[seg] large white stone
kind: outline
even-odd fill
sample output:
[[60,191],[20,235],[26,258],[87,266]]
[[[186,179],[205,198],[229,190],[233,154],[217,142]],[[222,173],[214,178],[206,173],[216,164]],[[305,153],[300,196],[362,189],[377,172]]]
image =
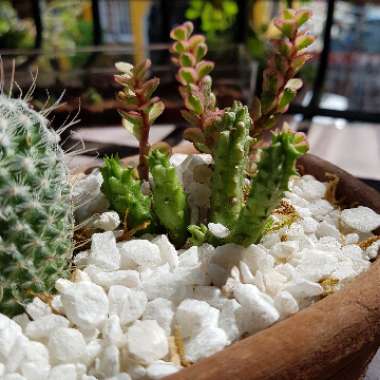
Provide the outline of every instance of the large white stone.
[[317,283],[303,279],[299,279],[292,282],[287,285],[284,290],[292,294],[293,297],[298,301],[302,300],[306,298],[312,298],[320,295],[324,292],[322,286]]
[[48,378],[50,370],[50,365],[46,364],[44,365],[40,365],[33,362],[23,362],[21,366],[21,372],[24,377],[28,380],[45,380]]
[[95,369],[97,374],[100,378],[108,378],[117,375],[120,371],[120,354],[118,348],[114,345],[109,345],[104,348],[100,356],[96,361]]
[[81,362],[83,359],[86,347],[86,343],[84,339],[82,334],[77,329],[69,328],[59,328],[52,332],[49,339],[48,346],[51,359],[53,363],[58,364],[72,363]]
[[18,337],[22,334],[22,330],[20,326],[15,322],[6,316],[0,313],[0,362],[4,363],[8,357]]
[[145,270],[143,269],[159,266],[161,262],[160,248],[156,245],[147,240],[138,239],[136,240],[132,240],[125,242],[119,243],[118,245],[121,256],[121,265],[122,269],[132,269]]
[[375,212],[371,209],[367,207],[360,206],[356,208],[347,209],[343,210],[341,214],[341,220],[343,224],[355,230],[363,233],[370,232],[374,230],[380,226],[380,215]]
[[62,364],[56,366],[52,368],[49,375],[48,380],[77,380],[77,376],[76,367],[74,364]]
[[103,343],[104,342],[99,339],[94,339],[87,344],[84,354],[84,363],[88,365],[89,366],[93,363],[97,356],[99,355],[103,348]]
[[28,338],[23,335],[19,335],[14,343],[11,351],[8,356],[8,358],[5,362],[6,366],[6,370],[8,373],[12,373],[17,371],[20,367],[25,357],[27,349],[29,342]]
[[226,334],[223,329],[217,327],[213,327],[209,326],[201,331],[201,332],[192,338],[185,341],[185,358],[191,362],[196,362],[201,359],[209,356],[223,349],[228,343],[228,339]]
[[155,238],[151,241],[156,245],[157,245],[160,251],[161,259],[161,264],[163,264],[168,263],[170,267],[172,270],[177,267],[178,263],[178,255],[176,250],[174,246],[171,244],[166,235],[160,235]]
[[178,325],[181,332],[182,337],[186,338],[194,336],[206,327],[217,327],[218,323],[219,314],[219,310],[210,306],[207,302],[190,299],[186,299],[180,303],[177,309],[175,319]]
[[135,270],[124,270],[108,271],[104,271],[93,265],[88,265],[83,271],[90,276],[90,280],[108,290],[112,285],[120,285],[125,286],[131,288],[135,288],[141,286],[140,276],[139,272]]
[[138,319],[142,316],[147,304],[147,296],[143,291],[129,288],[118,285],[113,285],[109,290],[108,296],[109,298],[109,307],[110,315],[117,315],[120,319],[120,323],[122,326],[130,323]]
[[230,234],[230,230],[222,224],[218,223],[208,223],[208,228],[211,234],[218,238],[222,238],[221,239],[225,238]]
[[102,325],[107,318],[109,307],[109,303],[107,295],[101,287],[93,283],[87,282],[80,282],[78,283],[71,283],[71,285],[60,289],[64,291],[62,295],[62,301],[66,316],[75,324],[84,329],[96,328]]
[[248,266],[253,274],[256,274],[256,271],[259,270],[263,273],[272,269],[274,265],[274,258],[270,255],[268,253],[264,246],[260,245],[255,245],[253,244],[244,250],[243,254],[242,259]]
[[155,300],[148,302],[148,303],[142,317],[143,320],[156,320],[158,324],[162,327],[165,332],[167,336],[171,335],[172,324],[174,316],[174,307],[173,303],[169,300],[162,298],[156,298]]
[[326,221],[322,221],[318,226],[316,232],[316,236],[319,237],[330,236],[334,238],[339,241],[341,237],[340,231],[333,225],[329,223]]
[[313,201],[324,197],[326,190],[326,185],[316,180],[313,176],[309,175],[305,175],[301,177],[296,186],[295,185],[293,191],[300,196],[309,201]]
[[284,242],[279,242],[274,245],[270,250],[271,255],[278,259],[288,259],[296,253],[299,249],[299,245],[298,241],[286,241]]
[[109,344],[110,345],[114,345],[118,347],[118,348],[122,347],[125,343],[126,339],[120,324],[120,320],[118,316],[116,315],[111,315],[107,320],[104,325],[102,331],[102,336],[105,342]]
[[26,311],[29,316],[34,320],[36,320],[44,316],[52,313],[51,308],[39,298],[35,297],[32,302],[28,303],[26,307]]
[[121,257],[118,249],[116,245],[116,240],[114,235],[112,231],[108,231],[103,233],[96,233],[92,235],[91,249],[89,258],[88,259],[89,264],[92,264],[96,266],[105,270],[115,270],[119,269],[120,265]]
[[129,354],[137,361],[143,364],[149,364],[161,359],[167,355],[169,351],[168,340],[164,331],[158,324],[156,321],[150,320],[138,321],[133,322],[133,325],[128,328],[127,333],[127,346]]
[[58,328],[63,327],[69,327],[70,322],[64,316],[54,314],[50,314],[31,322],[26,326],[25,333],[29,338],[37,340],[48,338],[52,331]]
[[215,308],[220,309],[223,305],[226,300],[226,298],[222,293],[221,289],[215,286],[210,286],[198,285],[191,288],[192,292],[189,298],[192,298],[198,300],[207,302],[211,306]]
[[247,332],[252,333],[267,327],[277,321],[280,317],[278,312],[270,302],[270,298],[261,292],[255,285],[247,284],[238,284],[233,288],[234,296],[242,307],[238,312],[241,324],[241,318],[244,314],[248,321],[248,325],[242,328]]
[[284,318],[290,315],[294,314],[299,311],[299,307],[297,302],[293,296],[292,295],[292,294],[286,291],[281,291],[283,292],[278,293],[276,297],[274,299],[274,304],[277,309],[280,313],[281,317]]
[[2,379],[3,380],[28,380],[25,377],[18,373],[8,373],[10,374],[6,374]]
[[230,299],[226,300],[221,309],[218,323],[219,327],[224,330],[229,340],[229,342],[233,342],[239,339],[241,334],[240,335],[240,330],[238,322],[236,318],[237,311],[243,307],[234,299]]
[[92,226],[99,229],[106,231],[112,231],[116,229],[120,224],[120,218],[117,212],[115,211],[108,211],[101,214],[97,217],[95,219],[92,223]]
[[158,380],[166,376],[168,376],[177,372],[182,368],[175,363],[162,361],[157,361],[157,362],[150,364],[147,368],[146,374],[148,379],[151,380]]

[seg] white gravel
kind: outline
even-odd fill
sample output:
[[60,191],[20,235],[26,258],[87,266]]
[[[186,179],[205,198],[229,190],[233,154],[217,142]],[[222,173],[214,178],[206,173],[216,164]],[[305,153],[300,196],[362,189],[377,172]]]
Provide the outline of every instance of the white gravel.
[[[366,271],[379,252],[380,241],[375,241],[364,250],[359,246],[360,242],[372,236],[371,231],[380,225],[380,215],[365,207],[342,210],[334,208],[324,197],[327,186],[308,175],[293,180],[285,198],[296,209],[299,216],[292,224],[266,234],[260,243],[246,248],[231,244],[215,248],[207,245],[177,251],[165,235],[153,236],[116,244],[114,232],[120,221],[111,211],[98,215],[95,224],[106,232],[93,234],[91,249],[78,254],[75,260],[79,268],[70,281],[61,279],[56,282],[58,293],[49,305],[36,298],[26,309],[25,313],[12,320],[0,314],[0,379],[5,380],[156,380],[182,369],[173,349],[174,336],[183,340],[184,354],[182,360],[195,362],[220,350],[248,333],[252,334],[296,313],[332,291],[337,291],[361,272]],[[209,203],[210,157],[206,155],[191,157],[181,156],[171,158],[189,194],[192,221],[200,223],[206,214],[204,207]],[[93,188],[98,192],[100,181],[98,175],[83,179],[77,184],[75,198],[83,201]],[[216,236],[226,236],[229,232],[223,225],[209,224],[210,231]],[[93,202],[78,213],[84,215],[97,208]]]

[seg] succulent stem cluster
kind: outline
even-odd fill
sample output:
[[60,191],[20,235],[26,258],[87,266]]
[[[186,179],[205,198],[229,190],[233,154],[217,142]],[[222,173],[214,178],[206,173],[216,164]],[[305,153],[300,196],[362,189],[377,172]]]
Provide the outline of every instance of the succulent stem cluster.
[[[256,98],[251,116],[247,107],[238,102],[225,109],[218,109],[210,75],[214,67],[214,63],[203,59],[208,51],[204,36],[193,34],[193,23],[187,22],[173,29],[170,34],[174,42],[171,48],[172,60],[179,68],[176,77],[180,85],[179,90],[185,105],[182,115],[193,126],[185,131],[185,137],[191,141],[199,151],[211,154],[213,161],[209,222],[223,224],[231,232],[223,239],[213,236],[205,225],[188,225],[189,215],[186,194],[169,159],[169,152],[156,149],[149,150],[146,138],[151,124],[163,110],[162,102],[157,98],[150,99],[152,92],[157,88],[158,79],[141,82],[149,66],[146,62],[133,67],[127,64],[119,64],[118,68],[125,74],[115,78],[125,88],[117,97],[124,102],[126,111],[122,111],[125,126],[140,140],[140,179],[134,178],[131,169],[124,169],[113,159],[108,159],[102,172],[105,180],[103,189],[114,208],[128,217],[128,223],[133,226],[146,220],[157,230],[166,231],[173,242],[179,247],[191,236],[192,244],[200,244],[206,241],[215,245],[231,242],[245,246],[260,241],[272,212],[279,204],[287,187],[290,176],[296,174],[295,161],[308,150],[308,146],[303,135],[293,133],[286,128],[281,132],[273,135],[271,145],[263,150],[254,178],[249,178],[247,171],[253,145],[264,130],[272,127],[280,114],[284,113],[302,85],[302,81],[293,77],[310,57],[304,51],[315,39],[299,29],[311,17],[308,11],[285,10],[281,18],[275,19],[274,23],[281,33],[280,38],[273,42],[274,49],[263,75],[263,91],[260,98]],[[137,194],[142,188],[141,179],[148,179],[148,169],[152,180],[151,193],[143,196]],[[111,162],[118,167],[113,169],[114,173],[120,172],[119,177],[109,174]],[[153,109],[154,118],[149,118],[149,111]],[[146,91],[146,83],[153,83]]]

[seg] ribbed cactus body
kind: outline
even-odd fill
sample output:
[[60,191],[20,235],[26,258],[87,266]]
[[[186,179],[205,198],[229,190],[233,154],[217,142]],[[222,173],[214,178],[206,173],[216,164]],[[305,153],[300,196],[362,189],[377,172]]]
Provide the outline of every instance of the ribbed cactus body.
[[177,246],[181,246],[185,242],[187,235],[187,228],[189,220],[189,212],[185,192],[181,183],[178,178],[174,167],[169,163],[169,155],[157,149],[152,151],[148,159],[149,168],[153,178],[153,186],[152,190],[153,196],[153,209],[160,222],[166,229],[171,239]]
[[40,114],[30,109],[24,101],[0,95],[0,298],[0,311],[12,315],[21,310],[21,305],[40,293],[48,293],[53,290],[56,279],[67,275],[72,247],[73,224],[68,175],[63,159],[63,153],[58,144],[58,135],[47,127],[47,120]]
[[101,171],[104,181],[102,185],[102,190],[105,195],[111,204],[111,208],[118,212],[122,218],[127,216],[127,229],[139,227],[148,221],[152,228],[153,217],[151,211],[151,197],[142,193],[142,184],[140,179],[136,178],[133,168],[127,168],[123,167],[119,159],[111,157],[105,159],[104,165]]
[[231,229],[237,219],[244,204],[244,185],[245,175],[249,154],[249,150],[252,140],[250,136],[251,121],[247,107],[236,101],[232,107],[225,110],[224,116],[219,127],[221,131],[218,136],[213,150],[214,168],[211,184],[211,221],[215,223],[220,223]]
[[308,147],[304,139],[303,135],[289,132],[283,132],[273,136],[272,143],[268,148],[264,149],[263,154],[258,164],[258,172],[254,179],[246,205],[242,210],[240,215],[229,238],[230,241],[244,246],[258,242],[262,236],[267,221],[272,212],[279,204],[286,190],[288,190],[288,184],[290,176],[296,174],[295,167],[296,160],[306,152]]

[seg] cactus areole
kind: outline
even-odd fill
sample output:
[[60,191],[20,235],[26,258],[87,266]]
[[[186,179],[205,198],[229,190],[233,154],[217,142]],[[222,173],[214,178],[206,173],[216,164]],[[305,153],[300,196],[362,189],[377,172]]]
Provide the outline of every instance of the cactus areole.
[[22,305],[37,295],[49,293],[53,290],[56,279],[67,276],[72,248],[73,222],[67,169],[63,161],[63,153],[58,144],[59,137],[55,132],[49,129],[47,120],[40,114],[33,110],[22,100],[0,95],[0,269],[0,311],[12,316],[20,311]]

